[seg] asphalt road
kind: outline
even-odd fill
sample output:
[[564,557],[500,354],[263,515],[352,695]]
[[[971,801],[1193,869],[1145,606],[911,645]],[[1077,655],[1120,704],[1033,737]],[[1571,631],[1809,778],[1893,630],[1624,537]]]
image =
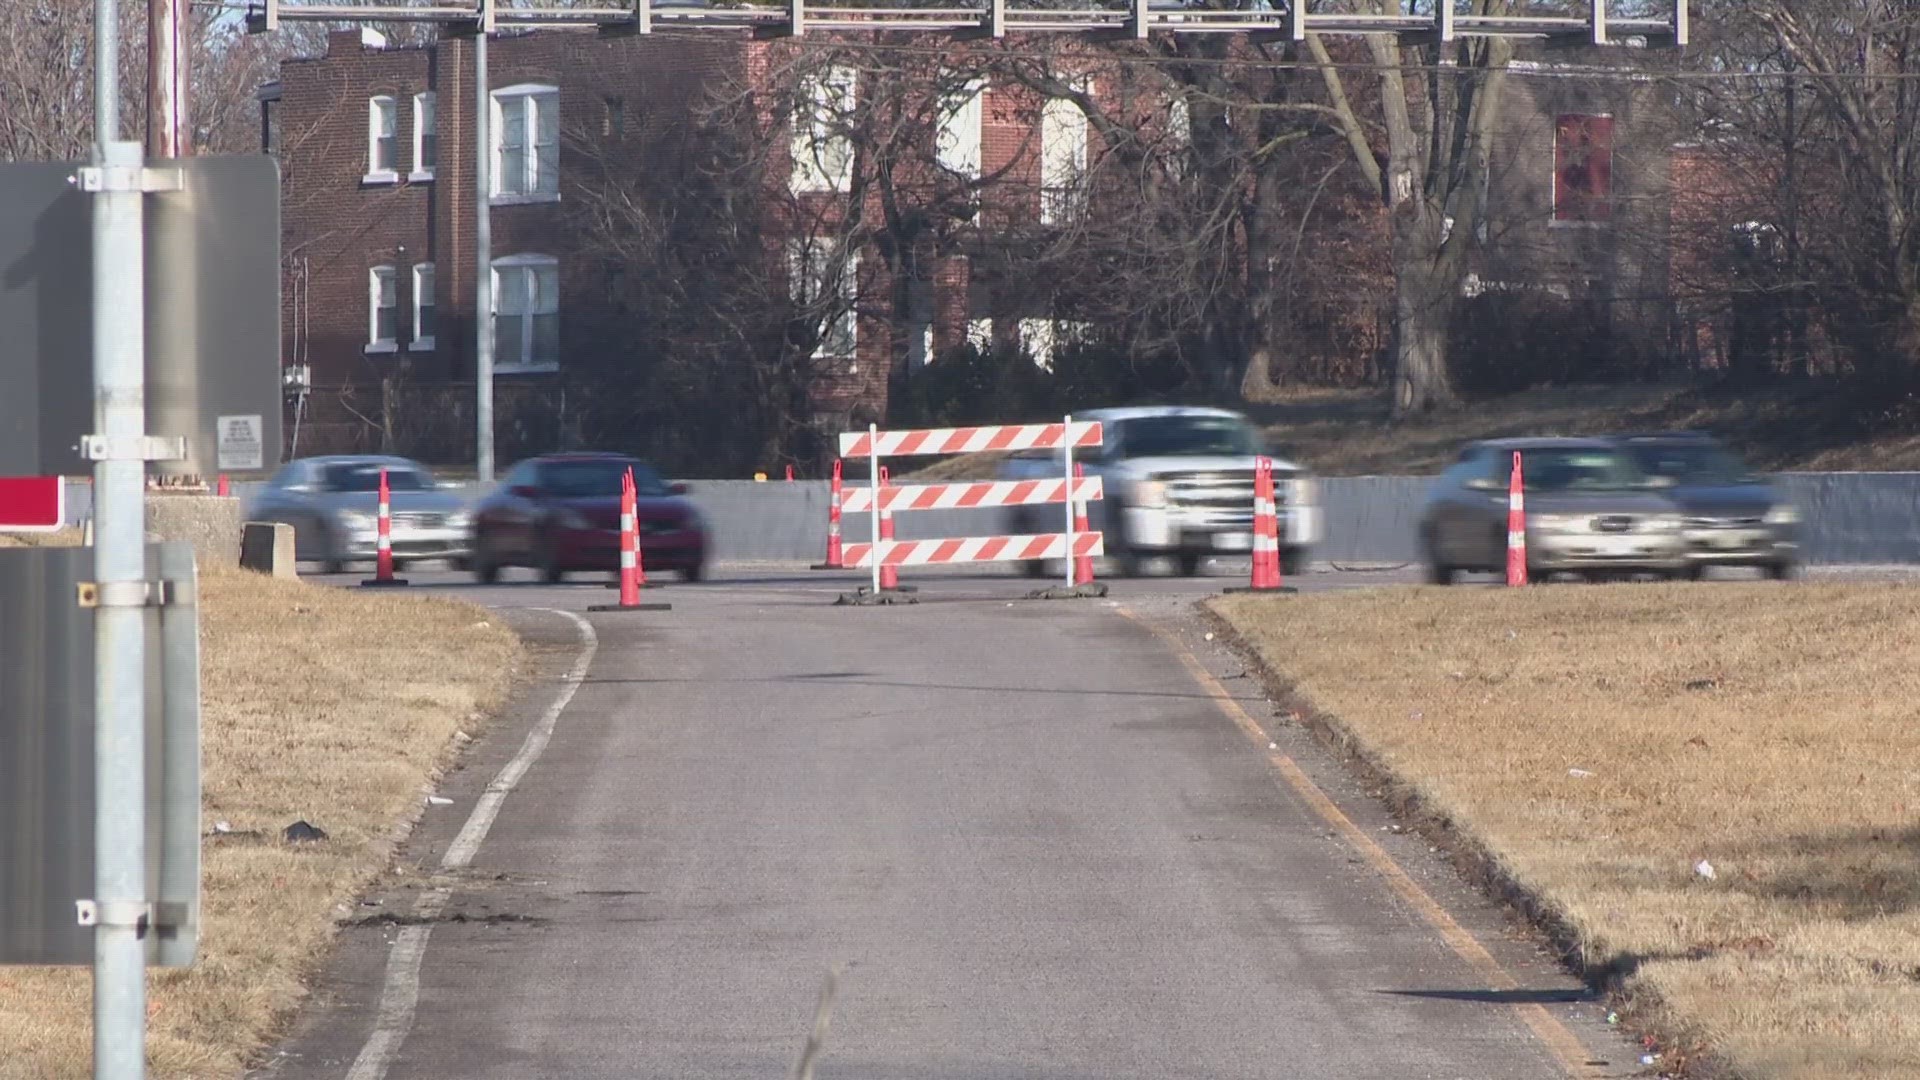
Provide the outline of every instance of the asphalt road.
[[[792,1075],[828,969],[845,964],[817,1074],[823,1080],[1241,1078],[1525,1078],[1636,1075],[1639,1050],[1613,1037],[1598,1007],[1411,835],[1397,834],[1376,804],[1299,731],[1279,724],[1236,658],[1206,640],[1190,601],[1233,580],[1119,582],[1109,600],[1025,601],[1030,581],[982,575],[919,576],[921,604],[880,609],[831,605],[854,578],[758,568],[647,592],[672,611],[587,615],[595,650],[576,687],[566,680],[588,636],[569,614],[614,598],[601,584],[471,586],[451,575],[412,571],[413,585],[502,607],[533,643],[537,680],[442,789],[454,803],[428,809],[397,874],[357,914],[307,1014],[262,1075],[280,1078],[779,1078]],[[1303,575],[1302,588],[1334,588],[1404,579],[1401,573]],[[476,804],[492,781],[495,818],[475,849]],[[525,739],[545,723],[552,736],[532,759]],[[510,762],[525,769],[510,792],[498,775]]]

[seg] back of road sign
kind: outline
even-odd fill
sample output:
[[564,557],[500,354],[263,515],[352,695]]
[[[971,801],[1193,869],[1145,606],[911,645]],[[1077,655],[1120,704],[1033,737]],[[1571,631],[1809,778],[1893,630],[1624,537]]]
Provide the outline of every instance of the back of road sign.
[[[0,548],[0,705],[0,963],[89,965],[93,959],[92,930],[79,925],[76,901],[94,899],[94,612],[78,600],[78,586],[92,579],[93,548]],[[195,954],[199,913],[200,812],[197,594],[192,548],[182,542],[148,547],[148,575],[169,582],[166,603],[147,607],[147,897],[153,905],[147,962],[155,966],[188,966]]]
[[[204,475],[276,468],[281,458],[281,338],[279,177],[276,161],[261,154],[155,160],[148,167],[181,173],[181,190],[150,193],[145,199],[146,398],[148,434],[186,438],[188,459],[152,464],[156,475]],[[0,387],[0,476],[88,475],[92,467],[76,453],[80,437],[92,433],[92,271],[89,197],[70,182],[82,165],[69,163],[0,164]]]

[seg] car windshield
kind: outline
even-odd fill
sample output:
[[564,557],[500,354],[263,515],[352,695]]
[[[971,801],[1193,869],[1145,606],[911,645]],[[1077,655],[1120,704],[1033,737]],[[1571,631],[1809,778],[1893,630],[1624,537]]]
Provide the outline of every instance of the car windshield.
[[1122,422],[1120,443],[1123,454],[1133,457],[1181,456],[1246,456],[1260,453],[1259,440],[1252,426],[1238,417],[1220,416],[1157,416],[1132,419]]
[[1526,491],[1557,492],[1619,490],[1645,487],[1646,478],[1626,454],[1609,449],[1571,448],[1538,448],[1521,452]]
[[596,460],[592,461],[557,461],[547,463],[542,469],[543,488],[555,498],[617,498],[621,490],[621,477],[629,468],[633,471],[637,494],[641,497],[664,497],[671,494],[666,484],[651,467],[641,462],[620,460]]
[[[373,492],[378,490],[382,464],[375,462],[350,462],[329,465],[325,468],[323,486],[325,490],[340,492]],[[431,475],[418,467],[385,465],[389,491],[419,491],[432,489],[436,486]]]
[[1630,451],[1640,469],[1651,475],[1671,478],[1681,484],[1703,485],[1750,483],[1756,479],[1738,456],[1720,447],[1712,445],[1641,444],[1633,446]]

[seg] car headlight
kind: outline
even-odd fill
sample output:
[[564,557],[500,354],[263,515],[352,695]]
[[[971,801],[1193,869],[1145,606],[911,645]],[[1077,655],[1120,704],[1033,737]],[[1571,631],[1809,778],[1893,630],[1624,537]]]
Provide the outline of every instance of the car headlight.
[[1136,506],[1151,509],[1162,508],[1167,505],[1167,486],[1164,482],[1149,480],[1136,483],[1133,487],[1133,500]]
[[343,510],[338,513],[339,522],[350,532],[365,532],[374,529],[377,521],[376,513],[354,510]]
[[1586,519],[1582,516],[1566,514],[1543,513],[1530,515],[1528,522],[1541,532],[1559,533],[1584,531]]
[[468,529],[472,525],[473,519],[472,511],[460,510],[449,514],[446,520],[448,528],[460,530]]
[[1796,507],[1791,504],[1783,503],[1773,506],[1766,515],[1765,522],[1770,525],[1787,525],[1796,524],[1802,519]]
[[1297,477],[1290,481],[1290,501],[1297,505],[1309,506],[1315,504],[1317,497],[1317,483],[1311,477]]
[[1684,519],[1677,515],[1655,515],[1644,519],[1644,531],[1660,533],[1679,531],[1684,525]]

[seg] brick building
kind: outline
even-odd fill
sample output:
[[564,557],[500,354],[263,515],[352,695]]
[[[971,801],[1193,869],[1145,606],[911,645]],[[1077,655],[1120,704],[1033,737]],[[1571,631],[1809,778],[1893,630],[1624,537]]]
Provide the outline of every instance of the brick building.
[[[632,297],[688,285],[649,278],[660,266],[630,243],[635,226],[670,228],[661,205],[709,213],[725,202],[724,231],[754,233],[765,260],[759,274],[732,264],[725,286],[742,292],[740,308],[781,309],[766,340],[741,336],[732,347],[798,353],[772,362],[804,371],[807,420],[822,431],[884,415],[890,378],[961,342],[1022,337],[1042,355],[1054,338],[1052,316],[1027,283],[973,273],[970,253],[983,231],[1055,227],[1086,211],[1087,118],[1069,101],[931,72],[926,102],[894,92],[890,127],[881,129],[874,72],[826,62],[809,66],[795,45],[717,33],[615,37],[571,29],[497,36],[489,51],[496,394],[503,456],[601,437],[568,424],[583,395],[576,376],[634,360],[633,342],[680,344],[718,331],[654,307],[638,318]],[[460,38],[396,48],[369,30],[331,33],[325,55],[283,62],[280,81],[261,90],[263,138],[282,163],[286,362],[304,372],[314,392],[301,403],[299,452],[384,447],[450,463],[470,455],[476,281],[473,42]],[[717,176],[716,144],[768,146],[748,180]],[[618,217],[636,184],[670,176],[686,195],[654,191],[655,209]],[[927,207],[964,205],[952,226],[926,227]]]

